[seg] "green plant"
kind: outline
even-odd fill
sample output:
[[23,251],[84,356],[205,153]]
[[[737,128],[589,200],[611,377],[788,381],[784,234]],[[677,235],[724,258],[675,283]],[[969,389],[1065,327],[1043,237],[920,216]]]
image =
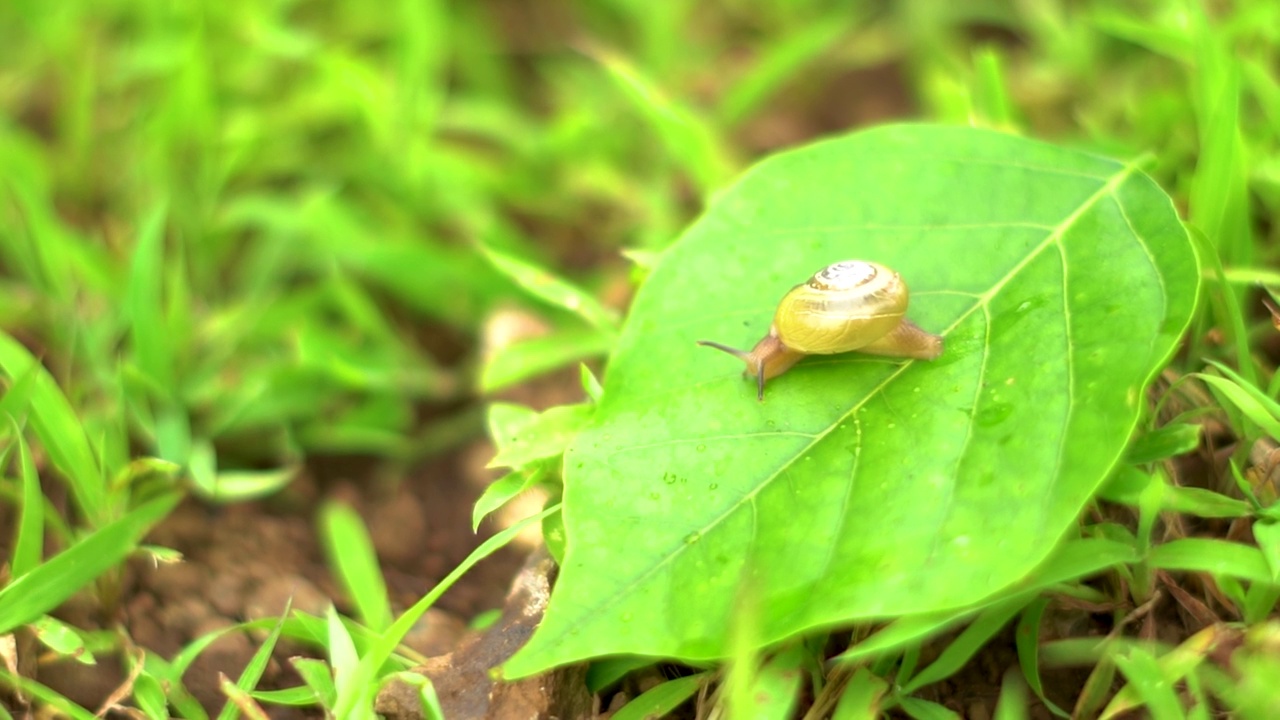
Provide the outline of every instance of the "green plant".
[[[904,127],[879,129],[778,157],[745,176],[666,254],[638,297],[605,381],[603,398],[592,422],[565,451],[567,556],[554,599],[538,635],[506,668],[515,676],[579,657],[622,652],[703,660],[725,655],[735,608],[752,603],[761,641],[774,642],[812,628],[876,617],[938,613],[985,602],[1042,563],[1119,458],[1138,417],[1142,387],[1171,352],[1195,305],[1199,264],[1168,200],[1132,167],[983,131]],[[693,340],[742,323],[754,337],[771,318],[771,302],[810,268],[849,255],[877,258],[899,270],[913,287],[912,317],[946,338],[947,351],[933,363],[895,361],[854,355],[811,359],[775,383],[760,404],[721,359],[698,350]]]

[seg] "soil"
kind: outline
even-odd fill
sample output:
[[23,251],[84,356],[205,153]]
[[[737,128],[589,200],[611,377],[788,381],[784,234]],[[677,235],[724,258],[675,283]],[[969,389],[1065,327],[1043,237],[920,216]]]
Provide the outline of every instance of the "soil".
[[[496,529],[488,522],[477,536],[470,528],[471,508],[493,473],[482,468],[491,452],[482,442],[429,463],[399,483],[381,483],[368,476],[370,464],[345,458],[321,459],[280,498],[228,507],[215,507],[188,500],[149,535],[148,542],[181,551],[185,562],[155,566],[137,560],[128,566],[124,582],[124,599],[117,617],[136,645],[169,658],[193,639],[246,620],[279,616],[290,602],[294,609],[322,616],[332,597],[342,613],[353,613],[318,547],[316,519],[320,501],[336,500],[348,503],[364,517],[380,560],[393,606],[400,611],[417,601]],[[425,657],[447,653],[463,636],[469,619],[484,611],[498,608],[528,548],[511,545],[480,563],[442,597],[407,642]],[[247,632],[232,632],[217,641],[199,657],[184,677],[188,689],[206,708],[217,709],[225,699],[217,689],[220,672],[234,678],[240,673],[258,644]],[[96,708],[124,679],[118,663],[99,661],[97,669],[70,663],[42,669],[38,679],[86,707]],[[259,685],[265,690],[299,684],[286,659],[292,655],[316,656],[316,649],[285,642]],[[105,626],[92,608],[73,603],[64,613],[84,627]]]

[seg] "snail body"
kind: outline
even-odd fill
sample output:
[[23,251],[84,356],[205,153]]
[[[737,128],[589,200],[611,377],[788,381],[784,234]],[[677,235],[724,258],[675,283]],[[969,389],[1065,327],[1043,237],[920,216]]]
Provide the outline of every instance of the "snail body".
[[757,377],[758,398],[762,400],[765,382],[785,372],[806,355],[843,353],[853,351],[886,356],[932,360],[942,353],[943,339],[924,331],[905,317],[910,293],[898,273],[880,264],[855,260],[836,262],[815,273],[808,281],[794,287],[780,301],[768,334],[749,352],[708,341],[698,343],[734,355],[747,364],[744,375]]

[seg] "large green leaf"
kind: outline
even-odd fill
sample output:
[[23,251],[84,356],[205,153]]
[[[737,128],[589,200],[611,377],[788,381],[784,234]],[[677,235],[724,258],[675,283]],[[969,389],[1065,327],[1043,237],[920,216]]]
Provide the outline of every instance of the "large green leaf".
[[[1168,197],[1131,165],[998,133],[964,128],[893,125],[817,144],[762,163],[726,192],[665,256],[641,290],[608,371],[598,414],[565,455],[564,522],[570,546],[545,618],[529,645],[505,667],[511,677],[592,655],[623,653],[705,659],[724,656],[735,609],[749,603],[763,642],[823,625],[964,607],[1017,582],[1045,558],[1120,456],[1136,423],[1145,384],[1174,348],[1190,317],[1198,292],[1198,259]],[[913,289],[910,316],[927,330],[946,335],[946,352],[932,363],[850,355],[811,358],[769,384],[762,404],[734,358],[694,345],[704,337],[747,348],[768,329],[775,304],[787,289],[827,263],[848,258],[875,260],[897,269]]]

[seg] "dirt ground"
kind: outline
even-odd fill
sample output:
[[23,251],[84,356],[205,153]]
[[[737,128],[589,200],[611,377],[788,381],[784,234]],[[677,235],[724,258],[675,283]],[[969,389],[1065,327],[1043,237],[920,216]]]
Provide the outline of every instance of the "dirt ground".
[[[495,530],[490,521],[475,535],[470,528],[471,507],[493,473],[482,469],[489,453],[485,444],[476,444],[425,465],[399,484],[366,482],[367,464],[340,458],[313,460],[313,471],[278,498],[230,507],[214,507],[189,500],[150,534],[148,542],[180,550],[184,563],[156,567],[137,560],[128,568],[119,620],[137,644],[169,658],[195,637],[245,620],[279,616],[290,600],[295,609],[322,615],[333,597],[342,611],[351,612],[318,547],[315,520],[319,500],[333,498],[348,502],[359,511],[368,526],[384,572],[393,606],[402,610],[418,600]],[[465,630],[467,620],[486,610],[499,608],[527,548],[509,546],[479,564],[443,597],[408,641],[425,657],[450,651]],[[247,633],[233,633],[215,642],[195,663],[185,677],[188,689],[208,708],[220,707],[224,698],[217,688],[220,672],[236,678],[257,646]],[[124,679],[118,662],[107,661],[94,668],[70,663],[41,669],[39,679],[86,707],[96,707]],[[291,654],[315,655],[315,650],[285,643],[262,681],[263,689],[299,684],[286,662]],[[73,603],[64,615],[88,627],[111,625],[92,608]]]

